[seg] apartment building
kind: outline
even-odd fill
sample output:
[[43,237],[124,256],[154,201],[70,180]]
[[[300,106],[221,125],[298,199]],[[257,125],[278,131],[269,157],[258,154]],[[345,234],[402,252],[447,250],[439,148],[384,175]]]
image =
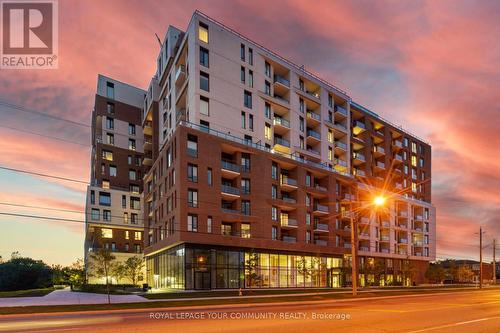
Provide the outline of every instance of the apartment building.
[[[428,262],[435,259],[436,219],[431,200],[431,148],[429,144],[357,103],[346,92],[202,13],[195,11],[185,31],[169,26],[157,60],[157,70],[150,84],[143,106],[145,169],[143,200],[144,240],[148,283],[155,288],[197,289],[289,287],[339,287],[351,284],[350,272],[353,250],[358,254],[359,279],[361,286],[421,283]],[[375,207],[372,200],[376,196],[387,198],[383,207]]]
[[[143,256],[143,234],[144,228],[141,196],[143,184],[142,180],[144,173],[142,164],[144,139],[142,124],[142,109],[146,92],[142,90],[104,76],[98,75],[94,109],[92,113],[92,139],[90,184],[87,189],[86,212],[85,258],[89,283],[104,283],[104,278],[93,275],[90,253],[101,248],[111,250],[118,261],[123,261],[135,255]],[[118,281],[113,277],[113,283],[128,283],[125,279]]]

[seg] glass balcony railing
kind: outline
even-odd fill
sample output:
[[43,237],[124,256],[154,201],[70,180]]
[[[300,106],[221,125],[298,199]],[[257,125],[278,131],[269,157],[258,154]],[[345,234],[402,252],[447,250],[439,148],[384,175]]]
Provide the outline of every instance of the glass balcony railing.
[[321,246],[327,246],[327,242],[326,240],[322,240],[318,239],[314,241],[315,244]]
[[288,227],[297,227],[298,225],[298,221],[295,219],[285,218],[281,218],[281,226]]
[[288,128],[290,128],[290,122],[287,120],[280,117],[274,117],[273,122],[274,125],[279,125]]
[[276,137],[274,139],[275,144],[282,145],[280,146],[290,147],[290,141],[287,140],[282,138]]
[[373,149],[374,152],[379,152],[377,153],[385,154],[385,149],[381,146],[374,146]]
[[240,195],[240,190],[238,188],[227,185],[221,185],[221,192],[233,195]]
[[313,130],[309,129],[308,131],[307,129],[307,135],[308,137],[312,137],[316,139],[321,140],[321,136],[320,133],[317,132]]
[[334,106],[334,111],[337,113],[344,115],[342,116],[347,116],[347,110],[344,108],[337,105]]
[[316,204],[314,208],[315,211],[328,213],[329,211],[329,207],[324,205],[318,204]]
[[311,119],[313,119],[317,121],[321,121],[321,116],[318,114],[311,111],[308,111],[307,113],[307,117]]
[[366,160],[365,156],[361,153],[357,152],[353,152],[353,158],[363,162],[366,161]]
[[240,166],[233,163],[229,161],[225,160],[221,160],[221,168],[227,170],[234,172],[240,173]]
[[329,227],[328,224],[316,223],[314,228],[315,230],[324,231],[329,231]]
[[281,175],[281,185],[285,185],[294,186],[296,187],[298,183],[296,182],[298,181],[286,175]]
[[334,144],[336,148],[339,148],[345,151],[347,150],[347,145],[344,143],[340,141],[334,141],[336,142]]
[[290,236],[282,236],[282,240],[283,242],[292,243],[296,243],[296,237]]
[[284,77],[280,75],[275,74],[274,77],[274,83],[279,83],[287,87],[290,87],[290,81]]
[[343,167],[347,167],[347,161],[336,158],[334,160],[335,164]]

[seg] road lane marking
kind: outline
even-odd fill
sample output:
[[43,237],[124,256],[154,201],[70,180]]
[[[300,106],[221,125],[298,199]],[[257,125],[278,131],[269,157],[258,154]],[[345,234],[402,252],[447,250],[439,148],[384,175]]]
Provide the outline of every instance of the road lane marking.
[[85,326],[95,324],[107,324],[119,322],[123,319],[115,316],[116,317],[96,318],[70,319],[48,320],[35,320],[27,321],[5,322],[0,323],[0,332],[3,332],[15,330],[32,330],[39,329],[37,330],[52,328],[61,328],[75,325],[80,326]]
[[366,311],[373,312],[383,312],[400,313],[404,313],[409,312],[411,311],[405,310],[401,310],[385,309],[369,309]]
[[447,328],[464,325],[480,322],[495,319],[500,319],[500,315],[495,317],[490,317],[472,320],[460,322],[444,325],[436,326],[423,329],[420,330],[408,331],[408,333],[417,333],[424,332],[441,329],[443,328]]

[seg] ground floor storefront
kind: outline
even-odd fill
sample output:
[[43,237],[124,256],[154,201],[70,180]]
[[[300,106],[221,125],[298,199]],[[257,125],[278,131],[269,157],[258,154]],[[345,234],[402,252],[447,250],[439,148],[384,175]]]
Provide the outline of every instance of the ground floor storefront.
[[[196,245],[183,244],[146,257],[147,284],[155,289],[205,290],[211,289],[266,288],[337,288],[351,285],[350,256],[333,256],[329,255],[293,253]],[[372,258],[360,258],[359,282],[361,286],[378,285],[407,285],[412,283],[410,277],[405,275],[401,268],[401,262],[388,261],[384,259],[381,267],[381,262]]]

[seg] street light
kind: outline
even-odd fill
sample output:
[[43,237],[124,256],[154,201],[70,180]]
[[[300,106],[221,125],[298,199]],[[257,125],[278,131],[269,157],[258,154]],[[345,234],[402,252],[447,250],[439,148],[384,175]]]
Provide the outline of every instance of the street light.
[[[350,223],[351,227],[351,255],[352,263],[351,261],[352,284],[352,292],[353,296],[357,296],[357,281],[358,277],[357,266],[357,255],[358,245],[357,236],[358,232],[357,227],[357,216],[352,208],[352,202],[351,205]],[[384,206],[386,202],[386,197],[379,195],[373,198],[373,204],[376,208]]]

